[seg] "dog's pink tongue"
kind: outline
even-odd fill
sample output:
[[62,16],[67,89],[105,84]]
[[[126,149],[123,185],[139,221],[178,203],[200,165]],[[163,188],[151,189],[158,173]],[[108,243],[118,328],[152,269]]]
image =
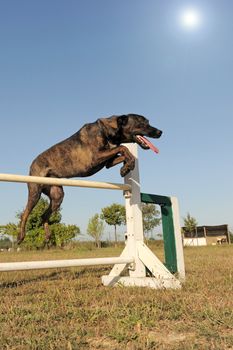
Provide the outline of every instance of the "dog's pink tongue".
[[152,144],[146,137],[139,135],[136,136],[141,139],[151,150],[158,154],[159,153],[159,149]]

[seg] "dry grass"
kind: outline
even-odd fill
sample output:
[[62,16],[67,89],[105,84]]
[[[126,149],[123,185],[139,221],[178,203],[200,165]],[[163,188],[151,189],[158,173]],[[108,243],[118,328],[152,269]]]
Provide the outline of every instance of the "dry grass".
[[[0,328],[1,350],[7,349],[16,350],[39,349],[37,350],[114,349],[138,350],[143,349],[199,349],[203,350],[216,349],[233,349],[233,246],[220,246],[218,247],[186,248],[185,253],[187,280],[182,290],[153,290],[142,288],[110,288],[101,286],[100,276],[108,273],[109,267],[93,268],[74,268],[65,270],[52,270],[4,273],[0,273],[0,291],[1,297],[0,320]],[[78,250],[17,253],[0,253],[0,261],[40,260],[66,258],[108,256],[116,256],[120,254],[120,249],[105,248],[86,252]],[[157,254],[162,255],[160,247]]]

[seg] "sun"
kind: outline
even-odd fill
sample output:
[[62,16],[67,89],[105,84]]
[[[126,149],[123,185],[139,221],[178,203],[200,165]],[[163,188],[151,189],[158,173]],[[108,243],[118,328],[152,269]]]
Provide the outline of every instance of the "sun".
[[187,8],[182,11],[180,15],[180,22],[182,26],[188,29],[195,29],[199,27],[201,23],[201,16],[200,12],[196,9],[192,8]]

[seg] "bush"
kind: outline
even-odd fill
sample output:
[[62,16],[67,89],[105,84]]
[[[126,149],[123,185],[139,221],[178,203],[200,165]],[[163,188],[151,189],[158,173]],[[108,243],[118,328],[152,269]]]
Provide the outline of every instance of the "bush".
[[5,237],[1,239],[0,240],[0,249],[8,249],[12,247],[12,242],[9,238]]

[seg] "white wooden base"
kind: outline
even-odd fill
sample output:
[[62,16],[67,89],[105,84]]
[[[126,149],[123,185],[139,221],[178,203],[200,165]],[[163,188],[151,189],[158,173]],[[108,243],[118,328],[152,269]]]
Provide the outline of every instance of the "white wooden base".
[[147,287],[157,289],[180,289],[181,285],[180,281],[179,281],[174,278],[167,279],[163,278],[159,279],[150,277],[144,277],[138,278],[134,277],[106,276],[102,276],[102,282],[104,286],[115,286],[119,285],[131,287]]
[[[182,286],[180,281],[172,274],[170,272],[156,256],[143,242],[140,241],[136,243],[136,256],[134,264],[118,264],[114,265],[109,275],[102,276],[102,283],[106,286],[111,286],[118,285],[140,287],[148,287],[158,289],[165,289],[169,288],[174,289],[178,289]],[[129,250],[128,243],[122,253],[121,257],[125,258]],[[137,276],[137,263],[143,266],[143,274],[141,269],[140,271],[140,275]],[[152,277],[146,277],[146,268],[151,273]],[[121,275],[128,270],[129,276],[123,276]]]

